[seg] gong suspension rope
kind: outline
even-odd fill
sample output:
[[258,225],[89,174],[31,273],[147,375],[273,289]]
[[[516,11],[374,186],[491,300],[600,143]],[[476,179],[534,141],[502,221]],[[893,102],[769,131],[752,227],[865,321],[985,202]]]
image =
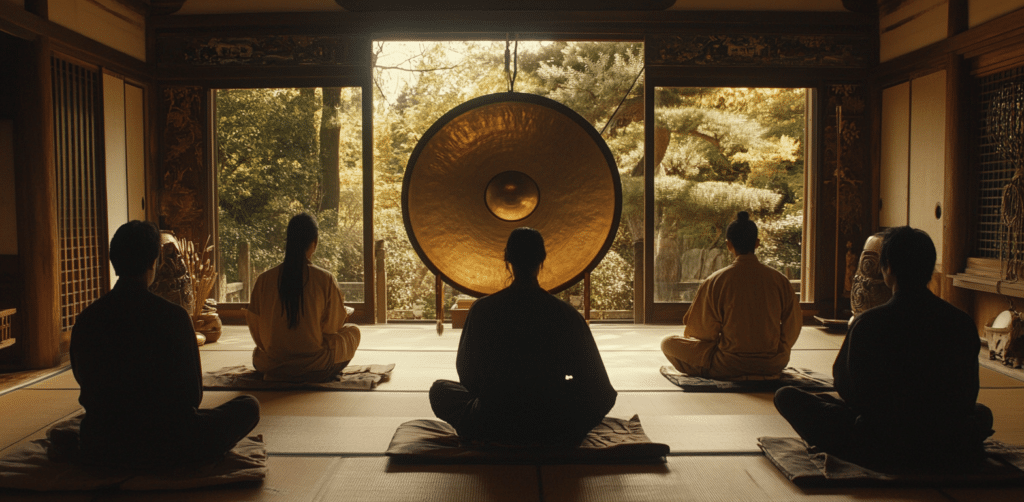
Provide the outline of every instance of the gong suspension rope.
[[514,92],[514,85],[518,69],[518,33],[515,37],[514,48],[512,48],[512,34],[507,34],[505,54],[504,60],[506,77],[508,82],[508,92]]
[[628,90],[623,96],[619,103],[606,122],[598,134],[602,136],[609,125],[625,101],[632,92],[638,81],[645,71],[646,65],[643,65],[637,74]]

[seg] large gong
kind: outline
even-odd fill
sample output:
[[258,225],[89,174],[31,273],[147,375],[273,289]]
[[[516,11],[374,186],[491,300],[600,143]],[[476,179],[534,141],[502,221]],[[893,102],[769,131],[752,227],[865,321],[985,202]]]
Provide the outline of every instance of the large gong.
[[412,154],[404,178],[402,197],[403,220],[412,245],[429,269],[457,289],[474,297],[494,293],[510,284],[503,257],[506,240],[513,229],[525,226],[540,230],[545,240],[547,255],[538,279],[542,288],[555,293],[575,283],[598,264],[611,245],[618,228],[622,199],[618,170],[610,150],[597,131],[576,112],[548,98],[528,94],[504,93],[475,98],[447,112],[423,135]]

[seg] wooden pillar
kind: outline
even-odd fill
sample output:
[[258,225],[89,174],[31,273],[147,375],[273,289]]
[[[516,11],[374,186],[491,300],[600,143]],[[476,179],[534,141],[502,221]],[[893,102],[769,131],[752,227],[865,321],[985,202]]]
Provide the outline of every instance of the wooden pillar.
[[30,53],[25,54],[20,70],[23,80],[19,85],[20,103],[15,131],[15,178],[17,197],[19,260],[24,280],[24,286],[19,315],[23,324],[23,354],[25,366],[35,369],[52,367],[60,364],[60,309],[59,252],[53,131],[53,109],[50,41],[48,37],[39,37],[34,41]]
[[247,241],[239,243],[237,261],[239,279],[242,284],[239,301],[244,303],[248,302],[253,283],[250,256],[250,243]]
[[971,222],[969,217],[971,204],[970,196],[972,184],[969,166],[969,115],[965,108],[967,102],[960,97],[966,89],[966,81],[969,75],[969,70],[961,55],[949,54],[947,62],[946,81],[946,113],[945,190],[942,210],[943,226],[943,258],[940,271],[942,281],[940,288],[942,298],[966,312],[973,312],[972,298],[974,293],[952,286],[952,276],[965,270],[970,250],[968,246],[972,239],[965,238]]
[[644,285],[644,240],[637,240],[633,242],[634,248],[634,285],[633,283],[634,292],[633,296],[634,302],[634,306],[633,319],[635,324],[643,324],[645,319],[644,310],[644,294],[645,290]]
[[387,323],[386,279],[385,263],[386,261],[386,249],[384,240],[377,240],[374,244],[374,256],[375,272],[374,277],[376,282],[375,287],[376,300],[374,322],[377,323]]

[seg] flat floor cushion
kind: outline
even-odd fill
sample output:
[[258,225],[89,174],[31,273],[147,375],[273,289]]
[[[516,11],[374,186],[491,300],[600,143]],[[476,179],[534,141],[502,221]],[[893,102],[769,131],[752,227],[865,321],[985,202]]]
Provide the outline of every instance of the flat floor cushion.
[[453,427],[443,421],[422,419],[406,422],[399,426],[386,452],[393,462],[410,463],[527,463],[550,464],[587,463],[643,463],[664,462],[669,450],[668,445],[652,442],[644,432],[637,415],[628,420],[607,417],[590,432],[579,447],[531,446],[491,444],[468,444],[461,441]]
[[782,473],[795,484],[803,487],[874,486],[936,486],[1017,484],[1024,483],[1024,447],[1010,445],[989,439],[985,444],[988,455],[983,463],[971,470],[959,470],[953,473],[933,473],[894,474],[875,471],[846,461],[826,453],[809,450],[806,442],[799,438],[762,437],[757,440],[763,452]]
[[[118,488],[124,490],[180,490],[246,482],[258,482],[264,479],[267,473],[267,451],[261,435],[254,435],[242,440],[220,460],[203,465],[183,466],[171,469],[142,471],[124,468],[88,466],[68,461],[51,460],[51,440],[47,438],[33,440],[11,448],[0,459],[0,489],[11,489],[41,491],[62,491],[107,489]],[[79,418],[57,424],[55,428],[66,429],[70,427],[77,430]]]
[[667,379],[687,392],[773,392],[779,388],[786,386],[794,386],[810,392],[830,392],[834,390],[833,379],[829,376],[808,369],[787,367],[777,376],[749,376],[741,380],[718,380],[693,376],[681,373],[671,366],[662,366],[660,372]]
[[218,390],[318,390],[335,391],[358,390],[374,390],[379,383],[388,381],[396,364],[375,364],[373,365],[357,365],[345,367],[339,375],[327,382],[298,382],[268,381],[263,379],[261,374],[251,367],[246,365],[231,366],[203,373],[203,389]]

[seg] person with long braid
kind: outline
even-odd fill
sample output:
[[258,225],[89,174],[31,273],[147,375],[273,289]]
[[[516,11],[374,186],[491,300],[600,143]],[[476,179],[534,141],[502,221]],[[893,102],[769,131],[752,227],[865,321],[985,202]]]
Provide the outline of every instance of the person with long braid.
[[303,213],[292,217],[287,228],[285,258],[282,264],[259,275],[254,285],[246,313],[247,324],[256,346],[253,353],[253,366],[269,381],[321,382],[330,380],[340,373],[353,357],[360,342],[360,330],[355,324],[346,324],[347,316],[342,293],[334,276],[329,272],[312,264],[310,260],[318,245],[318,227],[314,216]]

